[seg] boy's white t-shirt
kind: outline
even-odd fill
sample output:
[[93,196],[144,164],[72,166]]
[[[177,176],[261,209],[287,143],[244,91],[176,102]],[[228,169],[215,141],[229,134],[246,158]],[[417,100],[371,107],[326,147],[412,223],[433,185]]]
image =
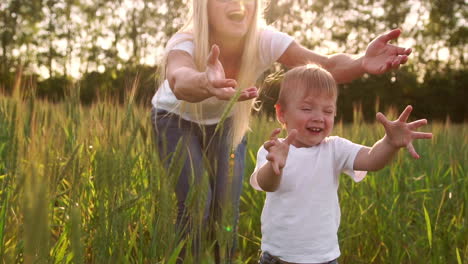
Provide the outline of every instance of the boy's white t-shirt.
[[[206,125],[210,125],[218,123],[229,101],[220,100],[214,97],[209,98],[201,102],[194,103],[201,107],[202,116],[196,114],[193,107],[193,103],[185,102],[183,109],[180,106],[180,100],[177,99],[171,89],[166,79],[152,98],[152,105],[156,108],[165,110],[176,114],[186,120],[195,122]],[[265,71],[275,62],[277,61],[293,41],[293,38],[286,34],[275,30],[271,28],[264,28],[260,33],[259,44],[260,56],[260,62],[257,68],[251,69],[256,72],[258,77]],[[172,47],[170,50],[181,50],[187,52],[193,57],[194,51],[194,45],[192,35],[185,33],[176,33],[171,39],[167,45]],[[174,47],[171,43],[177,43]]]
[[[287,262],[304,263],[321,263],[333,260],[340,256],[337,233],[340,222],[340,210],[337,191],[339,183],[339,176],[341,172],[348,174],[357,182],[363,179],[365,172],[353,172],[353,166],[356,155],[363,146],[352,142],[346,139],[335,136],[325,138],[319,145],[306,148],[296,148],[291,144],[278,191],[272,192],[267,192],[261,218],[262,242],[261,249]],[[258,151],[255,171],[267,162],[266,157],[268,153],[262,146]],[[255,189],[261,190],[255,177],[251,177],[250,182]]]

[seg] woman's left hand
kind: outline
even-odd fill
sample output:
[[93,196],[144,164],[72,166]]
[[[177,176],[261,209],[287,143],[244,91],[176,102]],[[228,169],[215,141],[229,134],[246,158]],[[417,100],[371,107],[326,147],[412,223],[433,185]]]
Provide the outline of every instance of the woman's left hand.
[[411,48],[405,48],[396,46],[388,43],[390,41],[395,39],[399,37],[401,30],[399,29],[394,29],[389,32],[379,36],[370,43],[367,48],[362,64],[363,69],[368,73],[373,74],[381,74],[386,72],[392,69],[398,69],[400,65],[406,63],[408,59],[408,55],[412,52]]

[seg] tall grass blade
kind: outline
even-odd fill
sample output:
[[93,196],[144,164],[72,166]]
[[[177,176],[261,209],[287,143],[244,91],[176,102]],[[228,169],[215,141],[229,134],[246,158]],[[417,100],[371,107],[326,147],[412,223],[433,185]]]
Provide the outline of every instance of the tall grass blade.
[[424,204],[423,205],[424,215],[425,219],[427,232],[427,236],[430,248],[432,248],[432,234],[431,223],[429,215],[427,210]]

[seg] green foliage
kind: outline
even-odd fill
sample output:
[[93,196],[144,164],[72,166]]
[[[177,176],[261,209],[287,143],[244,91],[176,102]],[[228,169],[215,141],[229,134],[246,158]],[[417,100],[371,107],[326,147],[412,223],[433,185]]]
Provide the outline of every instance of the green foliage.
[[[442,121],[448,118],[454,122],[465,122],[468,115],[468,105],[464,102],[467,97],[468,70],[448,70],[444,72],[431,72],[426,74],[424,83],[419,83],[415,74],[414,66],[402,67],[399,71],[375,76],[367,75],[348,84],[340,85],[337,113],[337,120],[348,122],[353,122],[353,109],[360,106],[363,110],[363,117],[365,121],[371,122],[375,121],[375,112],[367,110],[376,109],[381,112],[395,106],[403,108],[407,105],[414,105],[414,110],[412,114],[415,118],[425,118]],[[259,97],[262,106],[260,112],[273,119],[275,115],[274,105],[278,96],[282,72],[280,71],[269,74],[262,85],[262,90]]]
[[[96,102],[89,106],[82,106],[73,89],[62,102],[48,103],[38,99],[0,96],[0,243],[1,263],[172,263],[184,245],[192,246],[192,238],[179,241],[175,227],[176,199],[173,191],[179,166],[175,162],[168,171],[158,159],[153,140],[149,109],[140,107],[129,99],[121,106],[108,102]],[[341,177],[339,193],[342,211],[342,218],[339,236],[342,255],[339,263],[464,263],[468,257],[468,230],[466,226],[468,191],[467,171],[468,149],[467,125],[432,123],[425,130],[434,133],[434,140],[414,142],[422,158],[414,161],[403,149],[392,164],[383,170],[369,174],[362,183],[355,183],[346,176]],[[241,202],[239,226],[237,263],[256,263],[261,240],[260,217],[265,194],[252,189],[248,182],[254,167],[257,149],[268,137],[272,129],[279,126],[276,121],[259,116],[254,120],[248,140],[244,186]],[[371,145],[383,135],[383,128],[375,123],[360,122],[360,118],[368,112],[373,116],[376,112],[368,109],[363,113],[355,113],[355,122],[351,124],[336,123],[334,133],[359,143]],[[194,186],[188,202],[189,209],[200,214],[204,199],[203,186]],[[204,236],[201,263],[212,263],[212,243]],[[219,225],[217,239],[226,243],[233,233]],[[187,264],[194,259],[187,251]],[[201,232],[207,231],[199,224]]]

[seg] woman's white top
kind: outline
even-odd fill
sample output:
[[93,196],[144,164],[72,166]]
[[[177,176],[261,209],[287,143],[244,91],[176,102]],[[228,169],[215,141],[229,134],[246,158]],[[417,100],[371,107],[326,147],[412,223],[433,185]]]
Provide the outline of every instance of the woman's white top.
[[[320,144],[306,148],[296,148],[291,144],[279,187],[275,192],[267,192],[261,218],[261,224],[262,238],[261,249],[287,262],[302,263],[321,263],[330,261],[339,257],[340,253],[337,234],[340,222],[340,209],[338,195],[339,175],[343,172],[351,176],[356,181],[361,181],[367,172],[353,171],[354,161],[358,152],[363,146],[333,135],[324,139]],[[268,153],[262,146],[258,151],[255,171],[267,162],[266,157]],[[255,177],[251,177],[250,182],[255,189],[261,190]]]
[[[185,102],[185,107],[182,109],[179,101],[175,96],[169,85],[169,83],[166,79],[152,98],[152,104],[155,108],[165,110],[169,112],[174,113],[186,120],[199,123],[205,125],[210,125],[218,123],[225,108],[229,101],[220,100],[215,97],[211,97],[201,102],[195,103],[201,106],[201,110],[203,114],[201,117],[195,113],[193,113],[192,103]],[[286,34],[270,28],[265,28],[260,32],[259,47],[260,52],[258,68],[251,69],[257,73],[257,78],[275,62],[279,59],[292,42],[293,38]],[[194,44],[190,34],[184,33],[177,33],[169,41],[168,46],[172,46],[171,43],[181,42],[173,46],[170,50],[181,50],[186,52],[193,57],[194,51]],[[180,40],[187,39],[183,41]]]

